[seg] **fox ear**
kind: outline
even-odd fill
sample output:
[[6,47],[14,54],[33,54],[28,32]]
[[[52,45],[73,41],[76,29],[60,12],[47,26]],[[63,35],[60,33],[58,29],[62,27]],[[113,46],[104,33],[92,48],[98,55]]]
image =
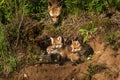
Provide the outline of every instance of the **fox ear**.
[[61,41],[62,41],[62,37],[60,35],[57,39]]
[[50,37],[52,45],[53,43],[53,38],[51,37]]
[[72,40],[72,44],[73,42],[75,40]]
[[47,3],[49,4],[47,5],[52,6],[52,3],[50,2]]
[[76,41],[76,44],[80,45],[79,41]]

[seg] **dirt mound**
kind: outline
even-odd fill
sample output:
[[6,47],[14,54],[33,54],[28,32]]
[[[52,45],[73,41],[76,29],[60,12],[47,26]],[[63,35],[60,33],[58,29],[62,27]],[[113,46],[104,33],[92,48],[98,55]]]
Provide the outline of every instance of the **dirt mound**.
[[120,50],[116,51],[115,51],[109,46],[106,48],[104,48],[105,43],[104,42],[102,39],[100,42],[100,37],[96,37],[95,41],[93,41],[89,42],[90,46],[92,46],[93,50],[95,51],[93,56],[91,60],[86,60],[86,61],[82,63],[77,65],[78,66],[73,66],[69,61],[64,64],[65,65],[60,66],[56,64],[44,64],[40,65],[26,66],[23,68],[15,75],[13,80],[92,80],[96,79],[101,80],[119,80],[120,78],[120,61],[119,63],[120,55]]
[[44,64],[40,66],[39,65],[26,67],[19,72],[19,76],[15,78],[17,79],[14,80],[25,80],[23,79],[32,80],[40,80],[38,79],[43,80],[51,80],[55,79],[56,80],[62,80],[66,78],[69,74],[74,72],[75,71],[75,67],[73,67],[69,65],[64,66],[60,66],[48,64]]

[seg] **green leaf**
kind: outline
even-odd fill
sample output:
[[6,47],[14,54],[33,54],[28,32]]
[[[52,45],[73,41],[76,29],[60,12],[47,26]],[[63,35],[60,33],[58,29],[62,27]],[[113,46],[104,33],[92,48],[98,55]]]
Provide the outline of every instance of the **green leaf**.
[[102,11],[103,7],[104,6],[100,5],[99,6],[98,5],[96,9],[97,11],[98,12]]
[[88,35],[86,35],[83,39],[83,43],[85,43],[87,41],[88,37]]
[[79,30],[81,34],[85,34],[89,31],[86,29],[81,29]]
[[93,28],[90,32],[90,34],[92,34],[96,32],[97,28]]

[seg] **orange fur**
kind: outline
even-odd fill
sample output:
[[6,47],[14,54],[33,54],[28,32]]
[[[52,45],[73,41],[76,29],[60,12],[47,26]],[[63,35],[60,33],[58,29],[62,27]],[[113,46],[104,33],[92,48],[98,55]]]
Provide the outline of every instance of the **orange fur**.
[[60,1],[62,0],[48,0],[48,11],[51,17],[54,24],[58,23],[60,14],[61,14],[62,6],[60,5]]
[[70,46],[64,45],[63,46],[62,39],[60,36],[56,38],[52,38],[51,36],[51,44],[53,45],[49,46],[48,45],[47,52],[49,55],[52,54],[60,54],[62,58],[63,59],[67,58],[71,60],[71,62],[75,62],[81,59],[80,58],[78,51],[79,53],[81,49],[81,46],[79,42],[77,41],[72,41],[72,44]]

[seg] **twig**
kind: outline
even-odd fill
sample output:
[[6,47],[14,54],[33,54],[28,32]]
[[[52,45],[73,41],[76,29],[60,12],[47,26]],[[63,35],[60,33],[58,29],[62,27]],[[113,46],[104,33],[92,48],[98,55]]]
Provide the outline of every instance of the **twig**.
[[[24,6],[23,8],[21,18],[20,22],[18,26],[18,35],[17,36],[15,48],[18,46],[20,35],[20,31],[23,20],[24,14]],[[23,6],[25,4],[25,0],[24,1]]]

